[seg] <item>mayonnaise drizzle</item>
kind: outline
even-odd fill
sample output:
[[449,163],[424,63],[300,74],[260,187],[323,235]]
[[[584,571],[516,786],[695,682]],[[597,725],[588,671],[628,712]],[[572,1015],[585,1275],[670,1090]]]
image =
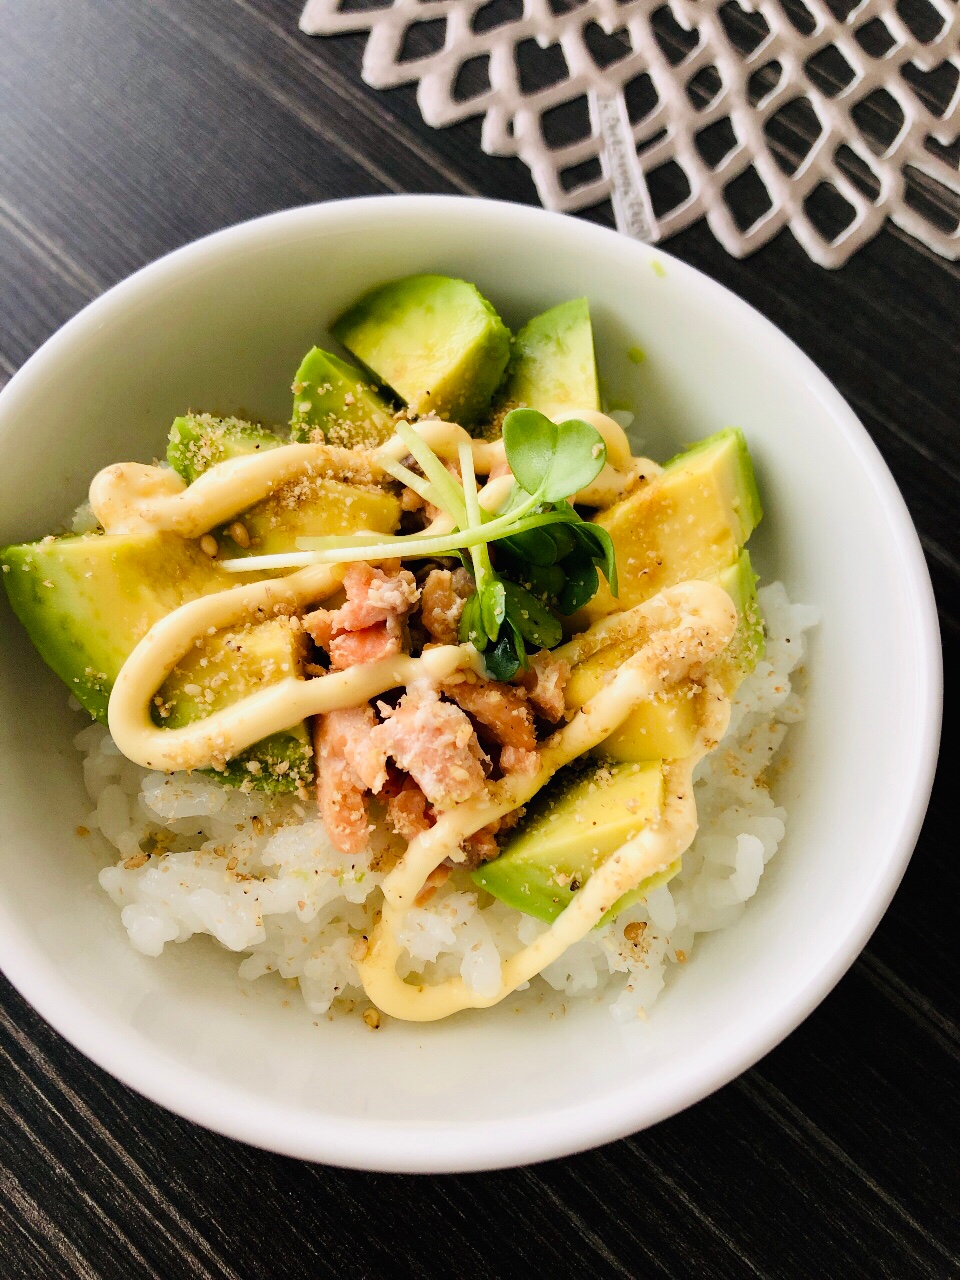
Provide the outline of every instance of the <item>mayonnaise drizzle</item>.
[[505,963],[497,993],[484,996],[475,992],[459,978],[434,985],[405,983],[395,968],[403,950],[397,938],[406,914],[430,873],[474,831],[529,800],[560,767],[603,741],[640,702],[656,695],[700,668],[728,645],[736,625],[736,612],[728,595],[714,584],[690,582],[661,593],[638,608],[651,630],[645,644],[620,667],[614,679],[541,747],[541,769],[532,777],[509,775],[489,789],[488,796],[461,805],[440,816],[435,826],[412,841],[400,862],[384,880],[384,910],[359,971],[367,995],[383,1012],[407,1020],[432,1021],[469,1007],[490,1007],[517,988],[593,928],[621,895],[674,862],[689,845],[698,828],[691,776],[698,761],[720,741],[729,719],[729,702],[715,680],[705,680],[700,733],[692,755],[665,766],[665,804],[659,822],[645,829],[604,862],[548,931]]
[[291,676],[264,687],[196,722],[174,729],[156,727],[151,718],[151,701],[165,678],[201,636],[257,615],[263,618],[281,616],[332,594],[343,576],[340,567],[313,566],[286,577],[240,587],[188,602],[153,625],[122,666],[108,702],[108,725],[119,751],[142,767],[170,771],[221,766],[245,748],[312,715],[360,704],[379,694],[417,679],[442,680],[463,666],[483,671],[483,657],[470,645],[449,645],[428,650],[420,659],[402,653],[311,680]]
[[[399,928],[429,875],[448,857],[457,858],[463,839],[529,800],[559,768],[606,739],[638,703],[696,673],[729,643],[736,624],[736,611],[724,590],[705,582],[688,582],[601,623],[556,652],[574,662],[612,641],[612,627],[631,635],[647,632],[646,640],[603,689],[540,747],[540,770],[534,775],[508,774],[479,797],[440,815],[434,827],[413,840],[384,883],[384,911],[359,969],[367,995],[385,1012],[411,1020],[434,1020],[464,1008],[492,1006],[535,974],[591,929],[622,894],[676,860],[693,838],[697,825],[691,778],[695,764],[723,737],[730,706],[716,682],[706,678],[700,696],[703,708],[696,750],[689,758],[665,765],[665,802],[661,817],[607,859],[549,930],[504,963],[498,992],[481,997],[459,979],[431,986],[406,983],[397,973]],[[380,693],[424,678],[436,683],[464,666],[484,673],[483,657],[470,645],[437,646],[417,658],[401,654],[315,679],[285,678],[178,730],[159,728],[151,720],[151,703],[166,677],[191,648],[206,635],[239,622],[293,614],[332,595],[342,579],[345,566],[311,565],[281,578],[241,586],[186,603],[155,624],[124,663],[109,697],[109,729],[121,753],[144,767],[169,771],[224,765],[246,747],[309,716],[365,703]],[[375,451],[343,450],[320,444],[295,444],[218,463],[188,486],[171,470],[132,463],[105,468],[90,485],[90,507],[107,533],[173,532],[196,538],[306,474],[375,484],[386,477],[380,461],[405,458],[407,447],[397,435]],[[484,509],[498,511],[513,486],[502,441],[475,441],[458,425],[426,418],[413,426],[442,459],[455,459],[462,442],[470,445],[476,473],[492,477],[479,494]],[[613,419],[591,410],[567,410],[555,418],[584,418],[603,435],[608,453],[604,470],[576,499],[598,507],[613,501],[643,477],[660,471],[654,462],[632,457],[625,433]],[[447,532],[451,518],[441,513],[430,532]]]
[[661,467],[650,459],[632,456],[628,439],[624,431],[614,419],[598,411],[577,409],[554,414],[554,420],[559,421],[573,417],[585,421],[600,433],[606,445],[606,464],[597,477],[584,489],[577,494],[575,501],[590,506],[605,507],[615,501],[642,478],[649,478],[661,472]]
[[[154,624],[125,661],[115,682],[108,705],[108,724],[116,745],[125,756],[144,767],[169,771],[224,765],[226,761],[268,735],[291,727],[307,716],[362,703],[383,692],[418,679],[439,680],[468,665],[483,675],[484,660],[472,645],[433,648],[417,660],[403,653],[310,682],[293,676],[262,689],[206,717],[177,729],[159,728],[152,721],[151,704],[160,686],[176,665],[203,636],[248,620],[295,613],[330,596],[339,587],[346,566],[312,566],[283,577],[219,592],[188,602]],[[499,509],[513,485],[511,475],[491,479],[478,494],[479,503],[486,511]],[[452,519],[442,512],[429,526],[429,532],[442,533],[452,528]]]
[[372,456],[358,450],[341,449],[321,444],[289,444],[270,450],[229,459],[211,467],[188,486],[176,472],[167,468],[136,463],[113,464],[97,474],[90,485],[89,499],[93,513],[108,534],[172,531],[190,539],[199,536],[264,499],[278,488],[305,475],[373,483],[387,478]]
[[729,717],[729,702],[712,680],[706,694],[713,700],[692,756],[664,764],[664,805],[660,818],[609,856],[553,924],[533,942],[503,963],[499,988],[488,996],[477,993],[459,977],[436,984],[412,984],[401,979],[395,968],[403,950],[397,938],[407,910],[386,903],[365,958],[357,964],[366,995],[380,1010],[404,1021],[435,1021],[468,1008],[486,1008],[498,1003],[553,962],[597,925],[618,899],[648,878],[664,870],[687,850],[698,829],[692,777],[696,763],[720,741]]
[[[419,660],[402,655],[318,681],[286,678],[200,720],[177,729],[158,728],[151,720],[150,704],[168,674],[199,639],[250,618],[297,612],[330,596],[343,577],[343,567],[312,565],[284,577],[238,587],[188,602],[155,624],[124,663],[111,694],[107,719],[120,752],[145,767],[170,771],[222,765],[248,746],[311,715],[364,701],[387,689],[423,677],[439,679],[463,665],[483,666],[478,654],[452,646],[445,657],[435,651]],[[100,471],[90,486],[90,506],[108,534],[167,530],[192,538],[227,520],[303,474],[370,480],[386,477],[378,459],[406,457],[407,447],[397,435],[373,453],[314,444],[293,444],[215,464],[188,487],[173,470],[134,463],[118,464]],[[497,511],[513,487],[502,441],[474,440],[457,424],[426,418],[414,427],[439,456],[454,458],[461,444],[469,444],[477,473],[493,476],[480,492],[479,502],[486,510]],[[617,476],[632,464],[625,434],[612,418],[584,411],[604,437]],[[441,513],[429,528],[438,535],[452,528],[451,518]]]
[[[387,478],[379,459],[401,460],[409,452],[400,437],[396,435],[374,451],[340,448],[323,444],[292,444],[223,461],[209,468],[189,486],[170,468],[134,463],[116,463],[100,471],[90,484],[89,499],[94,515],[108,534],[170,531],[189,538],[198,537],[256,504],[279,488],[305,475],[376,484]],[[614,420],[593,410],[576,410],[561,416],[578,416],[590,422],[605,438],[608,460],[600,475],[576,499],[591,505],[607,505],[632,485],[639,474],[651,474],[660,468],[648,460],[631,458],[627,436]],[[442,459],[456,460],[461,443],[470,444],[476,474],[502,473],[507,467],[503,442],[472,439],[462,426],[437,419],[425,419],[411,425]]]

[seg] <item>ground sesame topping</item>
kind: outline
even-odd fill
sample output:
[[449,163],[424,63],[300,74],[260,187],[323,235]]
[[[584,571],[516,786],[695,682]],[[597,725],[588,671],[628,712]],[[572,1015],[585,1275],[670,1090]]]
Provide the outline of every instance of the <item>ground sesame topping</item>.
[[251,537],[245,525],[242,521],[236,521],[231,524],[227,530],[228,534],[237,545],[245,549],[250,547],[251,543]]

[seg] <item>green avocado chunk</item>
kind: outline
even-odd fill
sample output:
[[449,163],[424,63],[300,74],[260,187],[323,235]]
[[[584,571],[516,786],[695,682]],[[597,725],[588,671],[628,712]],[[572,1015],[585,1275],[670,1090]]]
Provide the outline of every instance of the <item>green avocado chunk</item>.
[[[699,728],[698,709],[686,686],[682,685],[638,706],[597,750],[596,754],[619,761],[644,761],[684,757],[692,753]],[[738,618],[735,634],[728,648],[710,663],[708,668],[730,697],[764,654],[764,626],[756,592],[757,576],[753,573],[748,551],[744,550],[737,561],[711,579],[729,593],[737,610]],[[565,689],[565,701],[568,712],[578,710],[604,687],[622,663],[636,651],[637,642],[627,640],[609,645],[574,666]]]
[[719,573],[713,580],[729,594],[737,610],[738,618],[736,631],[727,649],[710,664],[710,670],[720,681],[728,696],[732,696],[743,681],[754,669],[765,653],[765,625],[757,594],[758,575],[754,573],[749,553],[745,548],[735,563]]
[[[183,657],[159,691],[159,705],[154,707],[154,720],[158,725],[175,728],[194,722],[258,690],[286,678],[302,678],[307,645],[302,630],[293,628],[287,618],[281,617],[220,631]],[[301,722],[256,743],[220,768],[201,771],[230,784],[250,783],[258,789],[274,792],[288,791],[313,779],[313,755],[307,723]]]
[[336,338],[371,371],[379,384],[389,386],[414,413],[421,415],[432,414],[470,426],[484,414],[508,364],[511,334],[493,308],[472,283],[437,275],[418,275],[397,280],[370,291],[338,319],[332,328]]
[[375,447],[391,437],[394,430],[394,414],[392,409],[364,379],[359,370],[318,347],[313,347],[304,358],[296,373],[293,385],[293,414],[291,422],[291,438],[295,441],[319,440],[343,447]]
[[[93,717],[106,724],[109,695],[122,664],[152,624],[188,600],[258,579],[259,575],[228,575],[200,550],[197,542],[167,532],[132,535],[85,534],[8,547],[0,551],[3,581],[12,606],[42,658]],[[247,629],[242,640],[219,633],[202,649],[188,655],[160,689],[154,719],[160,724],[178,725],[195,720],[262,683],[300,672],[303,639],[277,620]],[[306,727],[301,725],[252,747],[217,776],[231,782],[250,779],[256,787],[289,791],[313,775],[312,756]]]
[[[225,525],[213,530],[224,559],[295,551],[297,537],[347,534],[359,529],[392,534],[400,522],[400,502],[394,494],[379,486],[354,484],[325,476],[303,476],[281,487]],[[173,422],[168,447],[168,460],[189,484],[215,463],[282,445],[283,439],[259,426],[236,419],[218,419],[208,415],[188,415]],[[246,531],[240,544],[231,534],[237,523]]]
[[559,411],[571,409],[600,410],[598,382],[589,304],[585,297],[560,304],[533,318],[517,333],[502,399],[505,404],[531,407],[551,416]]
[[[710,670],[730,696],[764,654],[764,628],[750,556],[742,546],[763,515],[749,453],[741,431],[728,428],[669,461],[661,472],[596,518],[612,537],[619,565],[620,596],[614,601],[605,586],[573,620],[579,630],[619,609],[630,608],[671,585],[693,578],[712,580],[727,591],[737,609],[738,625],[728,649],[710,664]],[[598,750],[607,760],[584,777],[563,770],[534,802],[523,824],[509,836],[500,856],[472,873],[474,881],[497,898],[542,920],[553,920],[571,900],[571,883],[581,884],[598,864],[659,811],[654,779],[662,779],[660,759],[689,755],[698,730],[693,705],[683,692],[669,691],[662,698],[640,706]],[[576,710],[597,693],[633,648],[625,641],[602,650],[574,668],[565,691],[568,711]],[[668,880],[681,868],[679,860],[614,903],[605,919]]]
[[576,615],[572,623],[578,630],[617,610],[629,608],[684,580],[711,578],[737,562],[740,551],[763,515],[749,452],[742,431],[728,427],[667,462],[660,473],[640,484],[633,492],[594,517],[613,539],[618,564],[619,594],[615,600],[604,581],[589,604]]
[[247,531],[248,545],[240,546],[229,532],[235,522],[215,531],[223,557],[228,558],[281,553],[296,550],[298,537],[344,535],[361,530],[391,535],[399,525],[401,514],[400,499],[393,493],[373,485],[363,486],[325,477],[306,476],[280,488],[242,514],[237,521]]
[[170,430],[166,454],[169,465],[189,484],[213,465],[232,458],[279,447],[286,442],[275,433],[262,426],[235,418],[217,418],[209,414],[188,414],[176,418]]
[[[499,857],[472,872],[473,882],[507,904],[544,921],[554,921],[605,859],[659,815],[663,798],[663,776],[660,762],[605,764],[590,761],[585,773],[582,762],[560,772],[535,799],[520,826],[509,836]],[[640,886],[640,896],[673,875],[679,866],[677,862]],[[608,917],[638,896],[638,890],[633,890],[611,906]]]

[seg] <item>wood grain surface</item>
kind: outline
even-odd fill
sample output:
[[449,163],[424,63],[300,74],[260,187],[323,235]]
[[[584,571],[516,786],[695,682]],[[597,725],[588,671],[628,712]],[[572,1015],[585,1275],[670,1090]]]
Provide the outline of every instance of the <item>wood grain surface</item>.
[[[88,1062],[46,1026],[6,983],[0,990],[0,1277],[111,1277],[448,1277],[944,1277],[960,1275],[957,965],[958,868],[954,769],[943,765],[916,855],[892,906],[864,954],[823,1005],[756,1068],[711,1098],[653,1130],[585,1155],[522,1170],[459,1177],[417,1178],[344,1172],[270,1155],[201,1130],[140,1098]],[[310,201],[381,192],[450,192],[536,203],[530,176],[520,163],[481,155],[477,120],[440,132],[423,128],[411,89],[374,94],[359,81],[360,38],[314,41],[297,33],[298,0],[0,0],[0,378],[6,379],[42,341],[90,298],[157,255],[235,221]],[[958,270],[890,229],[833,274],[812,266],[787,233],[742,263],[728,258],[702,225],[665,246],[751,302],[811,355],[851,403],[889,462],[917,522],[941,606],[948,688],[945,743],[957,738],[954,667],[960,633],[960,338]],[[802,121],[778,145],[802,145]]]

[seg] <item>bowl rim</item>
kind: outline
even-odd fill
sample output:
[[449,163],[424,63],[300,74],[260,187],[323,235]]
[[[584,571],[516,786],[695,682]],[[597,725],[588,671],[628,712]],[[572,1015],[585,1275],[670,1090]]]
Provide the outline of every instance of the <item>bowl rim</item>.
[[445,195],[379,195],[303,205],[247,220],[196,239],[137,270],[88,304],[41,345],[0,392],[0,405],[16,397],[39,369],[56,359],[60,348],[93,331],[110,312],[118,313],[193,262],[292,226],[342,221],[355,209],[382,208],[384,220],[401,210],[431,207],[457,218],[466,206],[488,208],[493,216],[533,224],[563,224],[586,243],[616,240],[625,256],[649,263],[666,258],[672,271],[698,290],[717,315],[761,334],[802,376],[866,474],[888,522],[911,597],[914,640],[922,661],[914,738],[917,745],[903,789],[903,809],[885,844],[884,869],[847,933],[830,939],[820,960],[791,999],[728,1038],[706,1061],[690,1063],[653,1100],[620,1089],[533,1117],[437,1124],[367,1121],[315,1114],[306,1121],[294,1108],[259,1099],[236,1086],[215,1083],[207,1073],[174,1062],[152,1060],[110,1016],[73,1005],[58,970],[35,945],[0,896],[0,967],[15,988],[62,1037],[110,1074],[154,1102],[211,1130],[274,1152],[343,1167],[382,1172],[468,1172],[528,1164],[575,1153],[627,1135],[666,1119],[730,1082],[788,1036],[828,994],[862,951],[893,897],[915,847],[930,796],[938,754],[942,707],[942,653],[933,589],[920,541],[902,496],[877,447],[848,404],[814,363],[778,328],[746,302],[702,272],[663,251],[591,223],[534,207],[487,199]]

